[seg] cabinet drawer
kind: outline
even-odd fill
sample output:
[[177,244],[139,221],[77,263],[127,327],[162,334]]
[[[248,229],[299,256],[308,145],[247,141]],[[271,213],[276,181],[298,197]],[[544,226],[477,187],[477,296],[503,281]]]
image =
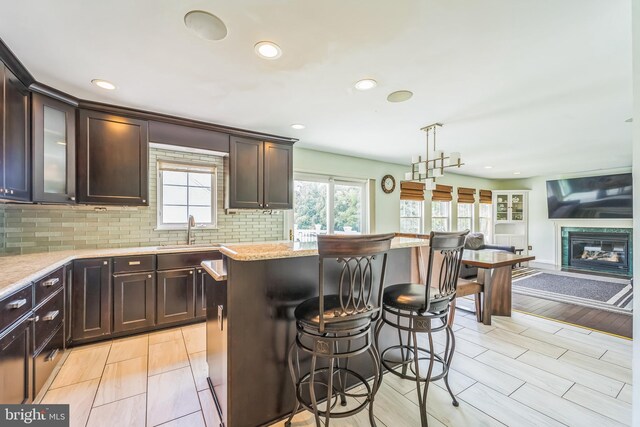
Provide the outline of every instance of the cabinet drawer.
[[34,356],[33,369],[34,367],[34,378],[33,385],[34,389],[33,396],[35,397],[41,390],[57,364],[61,359],[64,348],[64,328],[60,327],[49,339],[38,354]]
[[190,267],[199,267],[202,261],[207,260],[221,259],[223,255],[218,251],[204,251],[200,252],[186,253],[162,254],[157,255],[158,270],[168,270],[185,268]]
[[34,286],[35,292],[35,306],[38,305],[50,295],[51,295],[63,287],[64,279],[64,267],[62,267],[51,273],[39,280],[35,282]]
[[155,255],[144,255],[142,256],[137,256],[119,257],[113,259],[113,271],[115,274],[120,273],[155,271]]
[[36,318],[38,319],[35,324],[35,349],[38,349],[58,326],[61,325],[64,317],[64,292],[58,292],[40,308],[36,310]]
[[31,284],[25,288],[3,299],[0,303],[0,331],[31,310],[33,306],[33,290]]

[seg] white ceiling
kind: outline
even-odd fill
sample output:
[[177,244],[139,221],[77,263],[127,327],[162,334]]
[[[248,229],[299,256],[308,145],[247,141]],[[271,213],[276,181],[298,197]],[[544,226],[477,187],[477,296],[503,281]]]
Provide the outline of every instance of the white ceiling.
[[[631,125],[624,121],[632,116],[630,0],[413,0],[323,1],[273,0],[202,1],[192,0],[115,0],[105,1],[67,0],[23,0],[3,3],[0,19],[0,36],[39,81],[85,99],[114,103],[270,133],[300,138],[300,146],[405,164],[425,147],[421,127],[437,121],[446,124],[438,133],[439,148],[461,152],[466,165],[458,172],[490,178],[514,178],[513,171],[521,171],[521,177],[631,166]],[[228,37],[217,42],[198,39],[183,24],[184,13],[194,9],[206,10],[220,17],[228,27]],[[261,60],[253,53],[256,41],[270,40],[280,44],[284,54],[276,61]],[[390,92],[402,89],[414,91],[413,99],[393,105],[385,100]],[[353,82],[366,77],[377,79],[378,87],[365,93],[353,89]],[[110,80],[119,88],[109,93],[89,84],[94,77]],[[300,132],[290,128],[291,123],[303,123],[308,127]]]

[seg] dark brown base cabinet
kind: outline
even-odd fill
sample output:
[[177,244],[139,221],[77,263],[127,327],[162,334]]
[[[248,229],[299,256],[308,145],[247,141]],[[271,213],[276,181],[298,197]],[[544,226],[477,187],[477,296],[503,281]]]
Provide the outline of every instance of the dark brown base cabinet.
[[207,275],[205,271],[201,268],[196,268],[196,287],[195,310],[195,317],[200,318],[204,320],[206,317],[207,308],[206,293],[206,279]]
[[132,331],[153,326],[155,322],[155,272],[145,272],[141,273],[119,274],[113,276],[113,329],[114,333],[126,331]]
[[34,398],[38,396],[44,385],[51,375],[54,369],[61,358],[65,348],[64,341],[64,328],[61,323],[42,348],[37,351],[33,358],[33,387],[34,389],[33,394]]
[[73,324],[72,335],[74,341],[111,335],[111,313],[112,309],[111,296],[111,259],[90,259],[74,261],[72,300],[73,300],[72,320]]
[[31,401],[33,397],[32,393],[31,378],[33,377],[32,362],[32,358],[33,324],[31,319],[25,317],[0,338],[0,389],[0,403],[5,404],[18,404],[27,403]]
[[195,317],[195,286],[196,284],[194,268],[163,271],[157,273],[158,286],[157,284],[157,321],[158,325],[167,324],[192,319]]

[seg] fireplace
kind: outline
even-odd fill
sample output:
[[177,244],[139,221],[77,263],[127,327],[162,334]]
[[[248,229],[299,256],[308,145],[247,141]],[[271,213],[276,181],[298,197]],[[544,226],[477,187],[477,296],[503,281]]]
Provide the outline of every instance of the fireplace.
[[562,255],[564,268],[595,271],[627,276],[631,276],[631,229],[604,229],[592,228],[572,229],[566,230],[563,226],[563,251]]

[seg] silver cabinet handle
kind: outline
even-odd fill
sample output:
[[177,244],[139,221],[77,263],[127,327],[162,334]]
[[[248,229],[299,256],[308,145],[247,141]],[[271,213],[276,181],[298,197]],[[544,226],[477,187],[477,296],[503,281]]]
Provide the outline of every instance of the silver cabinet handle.
[[193,270],[190,270],[189,273],[191,276],[193,274]]
[[51,321],[55,319],[59,314],[61,312],[58,310],[54,310],[56,311],[51,311],[49,312],[45,315],[42,318],[43,321]]
[[39,321],[40,319],[40,317],[36,315],[36,316],[31,317],[27,319],[27,320],[35,323]]
[[45,359],[46,362],[54,360],[57,356],[59,352],[59,350],[60,349],[56,348],[49,353]]
[[107,265],[108,263],[108,261],[103,261],[103,265]]
[[50,287],[58,283],[61,280],[58,278],[53,278],[43,282],[42,285],[44,287]]
[[21,299],[13,301],[12,301],[7,304],[7,307],[11,309],[17,309],[23,306],[27,303],[27,300],[25,299]]
[[220,331],[223,331],[223,323],[224,317],[223,319],[224,308],[222,305],[218,305],[217,315],[218,319],[219,327]]
[[264,206],[268,207],[270,205],[267,204]]
[[152,278],[152,275],[150,274],[149,273],[148,278]]
[[141,261],[130,261],[127,263],[131,266],[136,265],[140,265],[141,263]]
[[197,272],[200,273],[203,271],[200,269],[198,269]]
[[70,201],[75,201],[76,199],[76,197],[74,196],[72,196],[70,197],[69,198]]

